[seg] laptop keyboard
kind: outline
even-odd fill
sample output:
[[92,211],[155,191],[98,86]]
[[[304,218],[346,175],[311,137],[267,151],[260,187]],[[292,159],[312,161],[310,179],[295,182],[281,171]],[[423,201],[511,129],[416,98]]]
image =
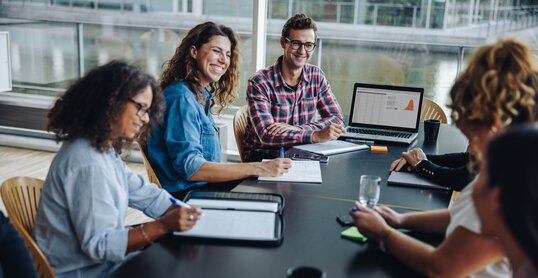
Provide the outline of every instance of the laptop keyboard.
[[367,134],[372,135],[387,136],[401,138],[407,138],[411,137],[412,133],[402,132],[385,131],[357,128],[347,127],[347,131],[352,133]]

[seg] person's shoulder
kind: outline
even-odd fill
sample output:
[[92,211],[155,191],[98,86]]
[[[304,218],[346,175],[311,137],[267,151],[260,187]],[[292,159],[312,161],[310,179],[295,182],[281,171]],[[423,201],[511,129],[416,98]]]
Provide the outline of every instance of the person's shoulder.
[[263,82],[267,82],[272,80],[275,73],[275,68],[274,70],[275,65],[272,65],[266,68],[262,69],[261,69],[256,72],[249,78],[249,82],[258,83]]
[[89,140],[85,138],[78,138],[66,141],[65,141],[58,152],[55,161],[57,165],[71,166],[78,165],[99,165],[106,155],[107,151],[101,152],[92,146]]
[[304,72],[308,73],[312,75],[316,75],[325,77],[324,76],[324,73],[321,68],[315,65],[310,64],[306,64],[304,67]]
[[170,84],[164,88],[163,92],[166,100],[167,99],[183,98],[187,97],[192,96],[194,95],[189,86],[187,82],[183,81],[179,81]]

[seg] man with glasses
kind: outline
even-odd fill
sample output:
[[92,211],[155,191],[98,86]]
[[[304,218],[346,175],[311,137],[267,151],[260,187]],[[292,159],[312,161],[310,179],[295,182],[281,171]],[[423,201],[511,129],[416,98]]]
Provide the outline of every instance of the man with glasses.
[[[343,126],[343,118],[341,110],[328,82],[320,68],[306,63],[311,59],[316,46],[317,27],[315,21],[304,14],[296,14],[285,22],[280,40],[280,44],[284,52],[273,65],[256,73],[249,79],[247,93],[250,120],[247,125],[247,133],[242,142],[244,161],[255,161],[271,156],[271,149],[305,143],[324,142],[337,139],[345,130]],[[316,121],[316,111],[321,118]]]

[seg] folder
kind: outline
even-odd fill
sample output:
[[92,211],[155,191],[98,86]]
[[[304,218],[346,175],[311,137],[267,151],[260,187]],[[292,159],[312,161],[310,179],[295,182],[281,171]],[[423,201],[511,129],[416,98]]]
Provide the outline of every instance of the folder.
[[450,190],[450,189],[434,183],[434,182],[430,181],[425,178],[418,175],[414,173],[399,171],[401,172],[392,171],[389,176],[387,182],[388,184],[413,187],[429,189],[444,190]]
[[184,237],[233,242],[236,241],[268,244],[272,245],[276,245],[280,244],[283,238],[283,215],[284,199],[282,195],[271,193],[222,192],[216,191],[191,191],[185,198],[185,202],[192,206],[198,206],[202,208],[202,215],[191,230],[182,232],[176,231],[174,235]]

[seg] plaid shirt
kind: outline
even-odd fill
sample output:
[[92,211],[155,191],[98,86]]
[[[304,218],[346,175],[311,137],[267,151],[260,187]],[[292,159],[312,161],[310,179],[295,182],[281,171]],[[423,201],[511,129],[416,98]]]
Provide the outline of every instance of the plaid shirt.
[[[242,142],[244,153],[244,158],[248,159],[251,150],[257,148],[288,146],[301,143],[312,143],[312,135],[314,131],[322,129],[332,123],[343,125],[343,118],[340,107],[332,91],[329,83],[320,68],[309,64],[304,66],[301,78],[295,90],[285,83],[281,71],[280,64],[282,60],[282,55],[273,65],[256,73],[249,79],[247,91],[247,99],[249,107],[249,116],[250,120],[247,125],[247,133]],[[278,135],[270,135],[266,129],[273,123],[284,123],[302,128],[302,130],[288,130]],[[314,122],[317,113],[321,116],[320,120]]]

